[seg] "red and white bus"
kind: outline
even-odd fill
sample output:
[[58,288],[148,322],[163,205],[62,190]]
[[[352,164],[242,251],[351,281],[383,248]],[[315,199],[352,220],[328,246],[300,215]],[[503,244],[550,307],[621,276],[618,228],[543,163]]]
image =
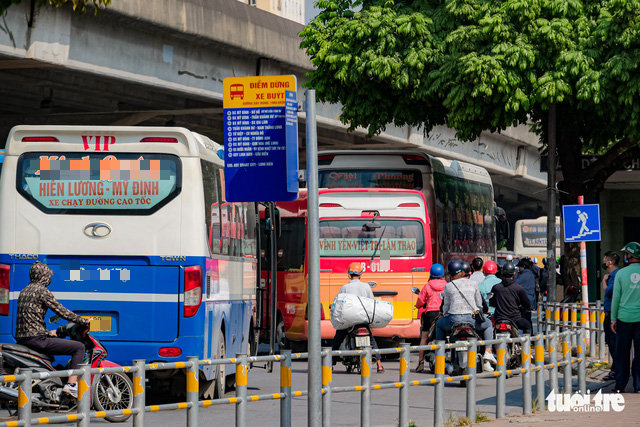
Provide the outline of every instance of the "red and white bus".
[[[348,282],[347,267],[351,262],[361,262],[365,270],[363,281],[375,281],[374,296],[394,304],[394,318],[387,327],[374,330],[374,335],[395,343],[401,340],[419,338],[420,325],[415,306],[415,295],[410,291],[413,286],[423,286],[428,279],[428,267],[432,263],[431,236],[425,198],[421,191],[396,189],[322,189],[319,193],[320,280],[322,308],[321,315],[321,336],[323,340],[331,340],[335,333],[330,321],[330,305],[342,286]],[[307,302],[308,266],[306,254],[308,253],[306,191],[302,190],[297,201],[278,203],[280,231],[277,243],[277,343],[302,351],[308,336],[308,315]],[[268,262],[263,262],[263,285],[268,275]],[[262,313],[270,312],[265,306]],[[268,324],[266,317],[263,324]]]
[[420,190],[424,195],[427,203],[432,241],[431,249],[433,261],[445,264],[452,259],[471,261],[475,257],[496,260],[496,231],[500,241],[507,232],[507,219],[494,216],[494,196],[492,183],[489,173],[484,168],[468,163],[434,157],[420,151],[398,150],[351,150],[320,152],[318,158],[319,188],[398,188]]

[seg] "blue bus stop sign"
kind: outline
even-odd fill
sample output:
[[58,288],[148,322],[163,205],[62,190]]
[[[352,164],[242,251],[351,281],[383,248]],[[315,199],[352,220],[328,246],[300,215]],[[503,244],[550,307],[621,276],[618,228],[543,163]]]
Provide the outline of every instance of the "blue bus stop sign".
[[576,242],[601,241],[600,212],[598,204],[586,204],[582,205],[563,205],[564,242]]
[[298,193],[298,150],[296,77],[292,75],[275,76],[230,77],[223,80],[225,187],[226,202],[251,202],[286,201],[296,200]]

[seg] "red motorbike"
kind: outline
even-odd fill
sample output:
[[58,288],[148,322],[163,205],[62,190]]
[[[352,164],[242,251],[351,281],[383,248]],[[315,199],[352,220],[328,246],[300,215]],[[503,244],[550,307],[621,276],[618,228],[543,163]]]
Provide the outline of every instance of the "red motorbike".
[[[133,400],[133,385],[128,376],[122,373],[91,374],[91,390],[92,406],[98,411],[120,410],[132,408]],[[34,372],[53,372],[57,370],[52,366],[53,358],[18,344],[0,344],[0,375],[11,375],[17,373],[19,369],[30,368]],[[32,386],[32,407],[34,411],[68,412],[76,407],[77,401],[71,394],[63,392],[64,383],[61,377],[46,377],[41,379],[34,380]],[[92,368],[119,367],[114,363],[106,360],[107,350],[98,340],[89,333],[89,326],[70,322],[57,328],[56,333],[59,338],[67,338],[81,342],[85,345],[86,351],[84,363],[90,364]],[[18,384],[14,382],[10,383],[0,383],[0,407],[11,417],[17,416],[18,392]],[[122,422],[127,420],[131,415],[106,416],[109,422]],[[50,319],[51,324],[60,320],[57,315]]]

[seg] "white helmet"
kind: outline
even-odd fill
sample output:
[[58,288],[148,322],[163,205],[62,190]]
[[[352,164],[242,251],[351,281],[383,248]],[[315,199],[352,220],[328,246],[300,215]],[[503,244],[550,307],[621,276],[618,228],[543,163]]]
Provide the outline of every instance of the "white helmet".
[[535,256],[533,259],[532,257],[532,261],[534,264],[538,264],[538,260]]
[[511,261],[513,260],[513,256],[509,254],[509,255],[506,256],[506,261]]

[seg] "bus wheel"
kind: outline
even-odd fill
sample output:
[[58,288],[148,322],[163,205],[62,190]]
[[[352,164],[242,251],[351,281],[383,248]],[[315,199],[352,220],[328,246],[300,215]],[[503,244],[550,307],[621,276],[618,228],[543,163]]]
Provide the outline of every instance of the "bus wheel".
[[[225,392],[226,378],[226,365],[222,364],[216,366],[216,373],[214,393],[214,399],[218,399],[223,397]],[[226,347],[225,336],[222,332],[218,345],[218,350],[216,353],[219,359],[226,359]]]
[[281,351],[285,349],[289,349],[289,341],[286,337],[285,332],[285,327],[284,322],[282,318],[280,318],[276,328],[276,342],[280,351]]
[[249,355],[252,356],[256,356],[258,352],[258,343],[259,337],[257,333],[255,331],[253,325],[251,325],[249,335]]

